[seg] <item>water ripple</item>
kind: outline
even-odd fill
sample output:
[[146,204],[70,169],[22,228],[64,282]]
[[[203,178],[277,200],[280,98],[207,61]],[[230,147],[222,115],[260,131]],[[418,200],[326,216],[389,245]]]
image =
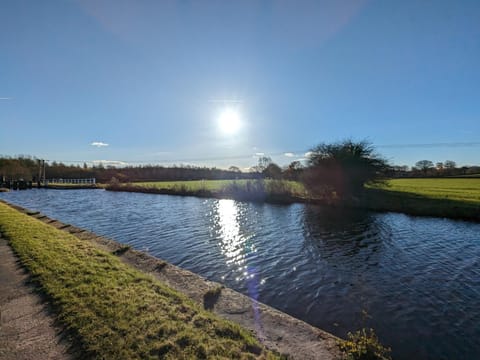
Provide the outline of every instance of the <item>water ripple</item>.
[[1,193],[1,197],[23,206],[41,211],[50,216],[123,242],[231,287],[340,336],[364,326],[374,327],[383,342],[392,347],[394,359],[480,358],[480,309],[480,224],[440,219],[412,217],[393,213],[378,214],[358,211],[333,211],[319,207],[296,204],[288,206],[242,203],[236,201],[85,190],[33,190],[19,192]]

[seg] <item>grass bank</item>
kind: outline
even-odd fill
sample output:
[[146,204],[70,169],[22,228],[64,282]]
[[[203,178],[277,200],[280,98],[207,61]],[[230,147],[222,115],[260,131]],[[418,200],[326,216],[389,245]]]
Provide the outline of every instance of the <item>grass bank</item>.
[[361,205],[373,210],[402,212],[414,215],[445,217],[480,221],[480,179],[476,178],[435,178],[427,179],[393,179],[385,182],[385,184],[367,188],[366,195]]
[[[367,186],[365,195],[360,202],[353,205],[377,211],[386,211],[401,212],[413,215],[444,217],[480,221],[480,178],[417,178],[415,179],[393,179],[385,181],[382,185]],[[207,197],[222,198],[232,198],[238,200],[271,202],[276,203],[310,202],[321,204],[332,205],[331,201],[310,198],[301,182],[278,180],[203,180],[198,181],[148,182],[124,184],[111,184],[107,186],[107,190]]]
[[230,198],[240,200],[282,203],[291,203],[297,201],[304,201],[306,193],[302,184],[294,181],[278,180],[209,180],[187,181],[155,182],[143,182],[123,184],[109,184],[105,189],[113,191],[124,191],[176,195],[207,197],[222,198]]
[[59,319],[74,337],[81,347],[84,358],[113,359],[138,359],[161,358],[169,359],[200,358],[275,359],[276,355],[263,348],[251,334],[237,325],[221,319],[202,309],[191,300],[161,283],[121,262],[116,256],[98,249],[88,242],[80,240],[72,235],[52,227],[17,211],[0,202],[0,230],[37,283],[53,305]]

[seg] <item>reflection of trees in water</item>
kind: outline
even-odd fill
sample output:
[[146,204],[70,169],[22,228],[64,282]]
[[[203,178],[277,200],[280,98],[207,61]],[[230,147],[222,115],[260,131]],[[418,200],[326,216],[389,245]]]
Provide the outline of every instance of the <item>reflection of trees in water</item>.
[[389,235],[381,216],[359,209],[337,208],[306,205],[303,211],[303,234],[304,240],[303,255],[312,267],[310,276],[315,277],[318,282],[312,282],[313,286],[317,289],[318,295],[312,303],[321,305],[315,305],[309,310],[308,317],[324,319],[316,325],[335,333],[340,336],[345,336],[347,332],[357,328],[372,326],[377,314],[371,300],[376,298],[378,287],[382,280],[382,267],[386,266],[382,258],[385,254],[384,247]]
[[348,267],[353,270],[357,268],[362,269],[366,266],[377,264],[383,243],[382,238],[384,234],[381,223],[375,215],[360,209],[337,208],[316,206],[305,206],[304,214],[304,227],[305,249],[314,259],[320,259],[336,266]]

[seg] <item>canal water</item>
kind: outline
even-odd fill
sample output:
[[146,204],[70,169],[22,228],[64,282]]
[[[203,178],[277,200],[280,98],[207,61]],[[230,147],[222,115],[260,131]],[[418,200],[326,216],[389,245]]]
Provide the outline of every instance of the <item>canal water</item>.
[[34,190],[0,193],[1,198],[28,208],[38,210],[49,216],[125,243],[232,288],[341,337],[345,337],[348,332],[364,327],[374,327],[382,343],[392,347],[394,359],[480,359],[480,224],[436,218],[424,218],[395,213],[374,213],[362,211],[339,211],[303,204],[281,205],[246,203],[237,201],[161,195],[113,192],[98,190]]

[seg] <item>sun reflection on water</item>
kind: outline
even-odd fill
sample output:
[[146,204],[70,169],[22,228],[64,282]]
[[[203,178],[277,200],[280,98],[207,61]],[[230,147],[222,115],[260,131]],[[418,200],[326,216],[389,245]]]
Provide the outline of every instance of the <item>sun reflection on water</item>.
[[247,258],[249,254],[256,252],[255,245],[250,241],[252,237],[243,232],[239,223],[245,215],[240,206],[234,200],[224,199],[220,199],[216,205],[214,218],[216,231],[219,238],[219,245],[226,258],[226,265],[231,266],[236,274],[235,280],[239,281],[245,279],[252,278],[256,275],[249,271],[247,263]]
[[[223,254],[226,256],[226,264],[233,268],[231,273],[236,273],[235,278],[236,282],[244,281],[249,295],[252,299],[258,300],[259,293],[258,290],[259,283],[256,274],[256,269],[248,267],[248,257],[257,252],[257,250],[252,240],[253,235],[248,235],[248,232],[242,231],[241,222],[246,220],[245,208],[242,208],[236,201],[227,199],[220,199],[216,205],[214,218],[215,224],[215,228],[220,239],[219,245]],[[263,334],[263,329],[259,314],[258,305],[255,301],[252,301],[252,308],[255,319],[255,327],[258,334]],[[260,280],[263,285],[265,280]],[[226,276],[222,276],[223,281]]]

